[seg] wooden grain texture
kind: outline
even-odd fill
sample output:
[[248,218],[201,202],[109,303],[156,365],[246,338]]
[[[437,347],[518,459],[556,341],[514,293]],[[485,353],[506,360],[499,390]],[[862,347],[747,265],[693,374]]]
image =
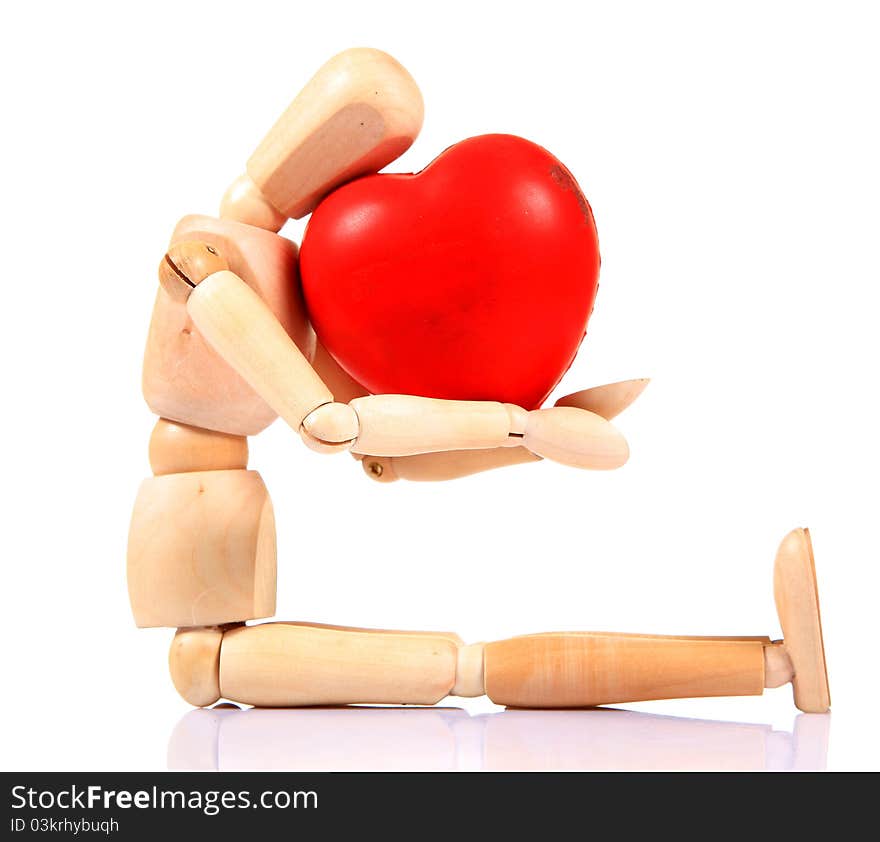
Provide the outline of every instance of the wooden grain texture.
[[127,571],[130,601],[136,624],[141,627],[184,627],[221,624],[271,616],[275,609],[276,560],[274,515],[267,489],[256,471],[218,470],[158,476],[144,481],[137,495],[129,534]]
[[333,452],[350,449],[359,434],[359,423],[357,415],[350,404],[335,402],[325,403],[315,409],[303,418],[300,433],[306,445],[319,452]]
[[650,382],[648,378],[641,378],[597,386],[564,396],[555,402],[555,406],[574,407],[590,411],[599,415],[607,420],[611,420],[627,408],[639,397]]
[[274,232],[280,231],[288,218],[275,208],[247,174],[243,174],[231,184],[221,200],[220,213],[221,218],[239,222]]
[[410,704],[433,704],[446,696],[455,683],[457,644],[443,635],[370,632],[277,623],[266,623],[232,630],[225,635],[221,649],[220,684],[223,697],[238,702],[267,707],[330,705],[364,703]]
[[657,637],[638,635],[605,635],[601,633],[557,633],[525,636],[486,644],[484,660],[486,693],[493,702],[514,707],[554,708],[577,707],[674,698],[739,695],[761,695],[764,687],[763,640],[739,640]]
[[400,456],[453,449],[476,449],[503,445],[508,439],[510,417],[505,405],[497,402],[444,400],[405,395],[371,395],[353,400],[350,405],[357,414],[359,433],[353,448],[355,452],[380,456]]
[[[188,314],[186,304],[174,300],[161,287],[157,293],[145,351],[142,385],[147,404],[156,415],[194,426],[242,436],[255,435],[275,420],[276,414],[236,371],[232,369],[204,339]],[[171,246],[179,242],[196,240],[210,243],[228,261],[231,270],[256,291],[297,346],[308,358],[314,350],[314,336],[307,319],[298,279],[298,253],[296,245],[282,237],[250,226],[203,216],[187,216],[179,222],[171,238]]]
[[220,699],[219,676],[219,664],[221,641],[224,634],[219,627],[179,628],[172,641],[169,653],[169,669],[174,686],[183,699],[193,706],[202,707],[212,705]]
[[[509,440],[502,447],[420,453],[407,456],[391,456],[363,455],[362,464],[364,470],[371,479],[387,483],[400,479],[414,481],[446,481],[502,467],[540,461],[542,457],[519,445],[512,446]],[[556,406],[587,410],[607,420],[614,417],[632,403],[641,393],[648,383],[646,379],[619,382],[592,388],[566,396],[558,401]],[[524,435],[529,421],[529,413],[519,407],[506,404],[510,420],[510,433]],[[626,458],[629,449],[616,429],[609,436],[612,464]],[[535,448],[542,446],[537,442],[543,431],[534,427],[529,439]],[[600,452],[599,457],[607,461],[608,455]],[[546,433],[551,440],[555,433],[551,430]],[[339,394],[334,389],[334,395],[340,400]],[[542,416],[538,426],[547,418]]]
[[791,682],[794,675],[794,667],[782,641],[764,646],[765,672],[765,688],[775,688]]
[[247,173],[271,206],[287,217],[298,218],[310,212],[321,198],[337,186],[359,175],[376,172],[401,155],[411,145],[421,128],[423,117],[423,99],[411,75],[392,57],[376,49],[356,48],[341,52],[321,67],[277,121],[248,161]]
[[446,481],[505,466],[538,462],[542,459],[523,447],[502,447],[489,449],[457,450],[400,457],[381,457],[364,455],[361,461],[363,469],[370,478],[380,482],[392,482],[399,479],[413,481]]
[[608,470],[620,467],[627,461],[629,454],[627,442],[621,433],[605,419],[593,412],[572,407],[552,407],[547,409],[536,410],[529,413],[522,441],[522,445],[537,455],[573,467],[597,470]]
[[485,694],[484,666],[484,654],[485,644],[481,642],[458,647],[458,653],[455,683],[449,694],[460,697],[477,697]]
[[648,639],[680,641],[742,641],[759,642],[766,646],[772,642],[769,636],[763,635],[728,635],[724,636],[710,635],[697,636],[693,635],[671,635],[617,632],[573,631],[553,631],[524,635],[530,637],[567,635],[578,636],[598,636],[611,638],[616,637],[631,639],[643,638]]
[[312,368],[308,360],[270,308],[257,293],[237,275],[229,271],[222,271],[209,276],[194,289],[187,302],[187,311],[193,322],[211,346],[293,430],[299,432],[303,419],[318,406],[333,401],[333,395]]
[[246,469],[248,461],[248,443],[247,438],[194,427],[160,418],[154,427],[149,444],[149,459],[154,476],[196,471]]
[[456,632],[429,630],[405,630],[328,624],[309,621],[285,621],[274,623],[280,625],[285,625],[309,628],[327,629],[341,631],[348,631],[368,633],[377,633],[393,635],[418,636],[433,638],[443,638],[449,640],[457,647],[465,645],[462,639]]
[[171,246],[160,261],[158,272],[160,286],[174,301],[185,302],[195,285],[209,275],[219,271],[229,269],[228,260],[212,245],[204,241],[194,240],[184,240]]
[[827,675],[816,574],[809,530],[796,528],[784,538],[777,553],[774,569],[774,593],[777,610],[783,632],[785,649],[792,663],[794,674],[792,681],[795,705],[806,713],[825,713],[830,707],[830,693]]

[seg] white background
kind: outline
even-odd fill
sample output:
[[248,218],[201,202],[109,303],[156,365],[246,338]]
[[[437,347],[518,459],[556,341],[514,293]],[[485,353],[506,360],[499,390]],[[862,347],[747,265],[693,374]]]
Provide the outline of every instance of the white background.
[[[878,446],[876,389],[880,203],[877,22],[869,3],[452,3],[248,3],[6,5],[0,24],[0,71],[2,75],[3,395],[2,681],[5,699],[0,764],[9,769],[163,769],[172,732],[188,709],[171,688],[165,664],[169,630],[136,631],[128,609],[124,559],[129,515],[137,485],[149,470],[146,447],[153,420],[139,394],[140,365],[159,261],[176,220],[187,212],[211,213],[265,130],[319,65],[346,46],[368,45],[388,50],[412,72],[425,96],[424,133],[393,169],[413,172],[457,139],[492,131],[517,133],[548,147],[573,170],[594,207],[603,255],[601,287],[587,342],[556,394],[618,379],[650,375],[654,382],[618,423],[631,442],[632,460],[619,472],[591,475],[544,462],[443,484],[373,484],[350,457],[313,455],[279,422],[251,443],[251,462],[271,489],[279,522],[279,618],[358,625],[454,629],[470,641],[555,629],[779,635],[770,585],[776,543],[795,525],[811,526],[816,554],[833,702],[828,769],[877,769]],[[631,705],[654,714],[760,724],[791,734],[796,712],[787,687],[758,697]],[[405,732],[383,735],[403,753],[402,767],[442,765],[428,753],[407,755]],[[272,728],[251,739],[248,758],[229,755],[222,765],[260,766],[257,738],[272,743]],[[495,706],[476,700],[461,703],[479,724]],[[285,765],[311,765],[294,741]],[[525,726],[538,745],[546,718]],[[303,223],[290,223],[283,233],[298,239]],[[381,751],[360,762],[382,765]],[[723,751],[706,767],[725,767]],[[456,764],[479,769],[480,757]]]

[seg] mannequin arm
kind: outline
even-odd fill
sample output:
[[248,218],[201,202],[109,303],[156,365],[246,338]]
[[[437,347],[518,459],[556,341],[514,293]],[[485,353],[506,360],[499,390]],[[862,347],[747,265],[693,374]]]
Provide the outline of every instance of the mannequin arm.
[[484,401],[450,401],[402,395],[371,395],[354,399],[348,404],[334,403],[332,393],[256,292],[227,268],[224,258],[204,242],[179,243],[163,260],[159,278],[168,293],[186,302],[188,314],[205,339],[312,448],[324,452],[351,449],[358,453],[399,456],[445,450],[460,450],[525,446],[530,452],[576,467],[607,469],[621,466],[628,457],[628,447],[619,432],[597,413],[574,407],[557,407],[529,412],[515,405]]
[[394,59],[382,51],[366,48],[351,48],[333,57],[316,72],[273,126],[247,162],[246,172],[228,188],[221,205],[221,216],[277,232],[289,218],[300,218],[310,212],[322,197],[341,184],[360,175],[377,172],[405,152],[418,134],[423,120],[423,99],[411,75]]
[[[401,479],[413,481],[441,481],[454,479],[502,467],[541,461],[539,457],[523,446],[468,450],[457,450],[393,457],[365,455],[361,459],[364,472],[373,480],[386,483]],[[609,421],[636,401],[650,381],[643,378],[602,385],[559,398],[555,406],[576,407],[594,412]]]

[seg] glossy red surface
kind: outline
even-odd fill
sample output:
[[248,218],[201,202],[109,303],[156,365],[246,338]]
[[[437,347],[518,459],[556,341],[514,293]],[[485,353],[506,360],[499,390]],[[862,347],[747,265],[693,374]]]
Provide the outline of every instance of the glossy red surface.
[[403,393],[445,398],[501,400],[533,409],[541,404],[571,364],[583,338],[597,289],[600,259],[595,225],[588,203],[568,170],[544,148],[511,135],[485,135],[454,144],[418,174],[381,174],[361,178],[334,191],[316,208],[308,224],[301,248],[301,275],[307,306],[318,336],[344,369],[373,393]]

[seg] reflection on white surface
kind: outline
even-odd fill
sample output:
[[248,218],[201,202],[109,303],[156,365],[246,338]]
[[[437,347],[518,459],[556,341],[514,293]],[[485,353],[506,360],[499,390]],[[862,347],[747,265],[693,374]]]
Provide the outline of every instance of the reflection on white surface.
[[172,770],[245,770],[376,771],[421,770],[449,771],[566,770],[825,770],[831,715],[799,714],[791,732],[773,730],[769,725],[722,722],[653,715],[628,710],[538,711],[512,710],[472,716],[462,709],[353,707],[294,709],[241,709],[232,707],[191,711],[182,718],[169,738],[168,767]]

